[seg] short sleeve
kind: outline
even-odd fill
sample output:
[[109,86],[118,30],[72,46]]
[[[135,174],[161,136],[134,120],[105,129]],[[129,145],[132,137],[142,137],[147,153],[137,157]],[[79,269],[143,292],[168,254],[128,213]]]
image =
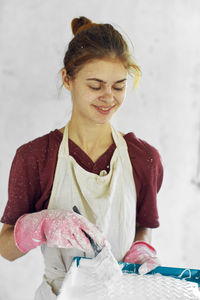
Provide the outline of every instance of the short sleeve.
[[25,153],[19,148],[16,153],[11,166],[9,178],[8,189],[8,201],[1,219],[1,222],[7,224],[14,225],[20,216],[26,213],[30,213],[35,211],[34,207],[35,199],[39,198],[40,192],[40,185],[37,160],[29,153]]
[[143,173],[140,192],[138,199],[137,206],[137,215],[136,220],[141,226],[150,228],[154,228],[159,227],[159,219],[157,205],[157,194],[161,187],[163,179],[163,168],[160,155],[158,151],[153,147],[148,147],[147,153],[149,154],[145,156],[144,160]]

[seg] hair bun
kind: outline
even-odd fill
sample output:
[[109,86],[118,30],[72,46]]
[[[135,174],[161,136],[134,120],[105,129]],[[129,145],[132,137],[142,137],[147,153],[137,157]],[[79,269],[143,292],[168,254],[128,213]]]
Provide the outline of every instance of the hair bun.
[[88,25],[93,24],[92,21],[87,18],[83,16],[82,16],[78,18],[74,18],[71,23],[71,26],[73,34],[75,35],[79,32],[86,27],[88,27]]

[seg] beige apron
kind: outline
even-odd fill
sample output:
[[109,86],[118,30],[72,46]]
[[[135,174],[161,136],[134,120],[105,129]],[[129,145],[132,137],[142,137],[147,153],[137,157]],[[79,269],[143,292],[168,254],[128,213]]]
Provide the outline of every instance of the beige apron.
[[[48,209],[72,209],[75,204],[80,211],[82,215],[95,224],[103,231],[104,235],[111,245],[111,249],[115,257],[118,261],[122,260],[124,256],[130,248],[135,236],[136,200],[136,192],[131,162],[129,156],[126,142],[120,133],[111,126],[113,139],[116,145],[110,164],[110,170],[108,175],[106,171],[102,172],[98,175],[89,172],[82,168],[69,153],[68,144],[68,123],[65,128],[62,141],[59,148],[57,165],[50,199]],[[36,293],[35,300],[54,300],[56,297],[51,288],[58,294],[65,276],[71,264],[73,257],[78,256],[90,256],[87,254],[75,249],[52,248],[48,247],[44,244],[41,248],[44,256],[45,268],[45,273],[43,282]]]

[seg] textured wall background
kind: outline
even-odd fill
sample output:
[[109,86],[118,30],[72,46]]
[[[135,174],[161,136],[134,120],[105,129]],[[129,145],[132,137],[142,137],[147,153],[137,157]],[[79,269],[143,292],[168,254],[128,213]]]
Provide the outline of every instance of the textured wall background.
[[[7,189],[10,166],[17,147],[56,128],[64,126],[70,115],[70,97],[64,90],[59,96],[58,89],[61,82],[58,73],[62,66],[62,60],[68,43],[72,37],[70,26],[71,18],[84,15],[96,22],[111,23],[130,37],[135,47],[135,57],[142,70],[142,80],[139,88],[132,93],[130,85],[125,103],[112,121],[122,132],[134,131],[136,135],[155,146],[161,154],[165,170],[163,185],[158,196],[158,202],[161,226],[153,232],[153,244],[157,249],[163,265],[170,266],[200,268],[199,257],[200,240],[198,234],[200,201],[199,197],[200,191],[192,181],[197,178],[199,121],[200,117],[200,43],[198,38],[200,30],[200,2],[196,0],[128,0],[120,1],[74,0],[73,2],[65,0],[33,0],[0,0],[0,129],[1,150],[0,163],[0,187],[1,191],[0,210],[1,216],[7,201]],[[40,249],[35,249],[20,259],[11,263],[0,257],[0,299],[28,300],[33,298],[34,292],[41,280],[43,269],[43,263]]]

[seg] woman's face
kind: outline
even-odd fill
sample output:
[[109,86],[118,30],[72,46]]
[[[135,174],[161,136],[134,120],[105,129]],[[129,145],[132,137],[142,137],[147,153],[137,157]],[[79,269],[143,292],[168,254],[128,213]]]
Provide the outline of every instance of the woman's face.
[[96,124],[103,124],[109,121],[114,113],[116,112],[121,105],[125,97],[126,89],[127,71],[123,65],[119,60],[99,59],[95,59],[85,64],[77,74],[76,73],[75,79],[71,80],[66,77],[66,69],[63,70],[63,82],[65,86],[71,93],[73,105],[73,109],[72,116],[87,120]]

